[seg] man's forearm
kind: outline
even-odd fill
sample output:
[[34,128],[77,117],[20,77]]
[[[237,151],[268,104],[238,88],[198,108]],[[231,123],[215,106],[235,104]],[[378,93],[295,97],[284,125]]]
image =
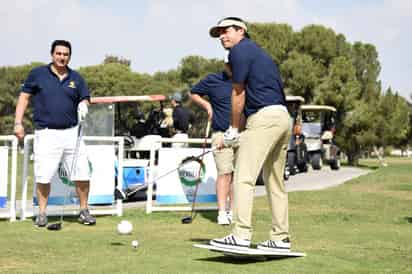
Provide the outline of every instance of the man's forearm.
[[231,122],[231,126],[234,128],[241,128],[241,118],[245,103],[245,91],[243,85],[234,85],[232,92],[232,105]]
[[190,96],[191,100],[192,100],[198,105],[207,111],[210,106],[210,103],[206,100],[204,99],[200,96],[196,94],[191,94]]
[[21,93],[18,99],[17,106],[16,104],[15,119],[15,124],[22,124],[25,111],[29,102],[29,99],[30,95],[23,93]]

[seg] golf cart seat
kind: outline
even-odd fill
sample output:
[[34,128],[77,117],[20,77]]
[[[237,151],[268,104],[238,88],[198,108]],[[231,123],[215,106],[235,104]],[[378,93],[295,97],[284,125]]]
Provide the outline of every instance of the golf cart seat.
[[331,140],[333,139],[333,135],[332,131],[328,131],[330,130],[326,131],[322,134],[321,139],[324,141]]
[[135,145],[135,150],[138,151],[149,151],[153,148],[152,147],[156,150],[160,149],[161,147],[160,139],[161,141],[162,137],[159,135],[146,135],[137,141]]

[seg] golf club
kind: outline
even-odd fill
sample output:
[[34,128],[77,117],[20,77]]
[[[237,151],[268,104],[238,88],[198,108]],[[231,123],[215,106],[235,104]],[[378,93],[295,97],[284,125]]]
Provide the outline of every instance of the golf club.
[[[82,123],[79,123],[78,130],[74,153],[72,163],[70,170],[70,171],[67,175],[67,177],[70,181],[74,170],[76,167],[79,150],[83,133],[83,127]],[[69,191],[66,191],[64,198],[64,201],[62,207],[62,211],[60,217],[60,221],[55,223],[49,224],[47,227],[48,230],[52,230],[57,231],[62,229],[64,211],[67,198]]]
[[[195,207],[196,199],[199,187],[199,186],[201,182],[198,182],[196,185],[194,193],[194,195],[192,203],[191,212],[190,216],[183,217],[181,220],[181,223],[184,224],[189,224],[193,222],[195,215],[194,216],[195,211]],[[212,121],[208,120],[206,128],[206,131],[204,139],[203,148],[203,154],[200,159],[201,161],[203,157],[204,156],[207,143],[207,141],[210,129],[211,122]]]
[[[197,161],[198,159],[202,159],[205,155],[216,150],[218,148],[212,147],[211,149],[207,150],[204,149],[202,153],[196,156],[190,157],[190,161],[186,160],[189,158],[185,158],[177,167],[162,174],[154,178],[153,181],[154,182],[182,168],[182,166],[186,165],[192,161]],[[125,193],[122,191],[117,192],[117,195],[119,195],[119,197],[126,197],[130,196],[139,191],[145,188],[149,185],[147,183],[137,187],[132,191],[127,193]]]

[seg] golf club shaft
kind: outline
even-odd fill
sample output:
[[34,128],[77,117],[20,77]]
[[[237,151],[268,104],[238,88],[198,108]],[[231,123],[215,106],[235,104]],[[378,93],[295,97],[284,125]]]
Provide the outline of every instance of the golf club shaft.
[[[207,145],[207,141],[210,129],[211,123],[211,122],[209,119],[207,123],[206,129],[203,146],[203,154],[200,159],[201,160],[202,160],[205,153],[205,150]],[[191,212],[191,218],[193,221],[194,216],[196,200],[197,195],[199,187],[199,186],[201,182],[199,182],[196,184],[195,191],[192,203]],[[200,170],[199,171],[200,173]]]
[[[153,183],[154,182],[162,178],[167,176],[172,173],[181,168],[182,164],[181,162],[177,167],[173,169],[168,171],[165,173],[160,175],[153,179]],[[193,157],[196,159],[201,159],[207,154],[216,150],[218,148],[213,147],[209,150],[205,151],[205,148],[202,153],[196,156]],[[127,193],[126,195],[129,196],[133,195],[133,194],[142,189],[146,187],[147,187],[148,184],[146,184],[139,187],[138,187],[132,191]]]
[[[76,141],[74,153],[71,166],[70,168],[70,172],[67,175],[68,180],[72,181],[72,178],[71,178],[75,169],[77,165],[77,160],[82,137],[83,133],[83,127],[82,123],[79,123],[78,128],[77,138]],[[62,211],[60,217],[60,221],[62,224],[64,214],[65,206],[67,199],[67,198],[69,191],[66,191],[62,208]]]

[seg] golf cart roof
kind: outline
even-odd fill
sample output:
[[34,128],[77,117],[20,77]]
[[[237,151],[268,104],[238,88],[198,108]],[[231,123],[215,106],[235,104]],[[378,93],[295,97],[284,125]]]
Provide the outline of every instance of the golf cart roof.
[[304,99],[302,96],[295,96],[287,95],[286,97],[286,101],[290,102],[291,101],[301,101],[299,102],[304,103],[305,100]]
[[140,96],[111,96],[95,97],[91,97],[90,102],[93,104],[107,104],[125,102],[132,102],[153,101],[162,101],[166,100],[166,96],[164,95],[144,95]]
[[308,110],[313,111],[320,110],[318,111],[326,110],[334,112],[336,112],[336,108],[331,106],[323,105],[302,105],[301,107],[302,111]]

